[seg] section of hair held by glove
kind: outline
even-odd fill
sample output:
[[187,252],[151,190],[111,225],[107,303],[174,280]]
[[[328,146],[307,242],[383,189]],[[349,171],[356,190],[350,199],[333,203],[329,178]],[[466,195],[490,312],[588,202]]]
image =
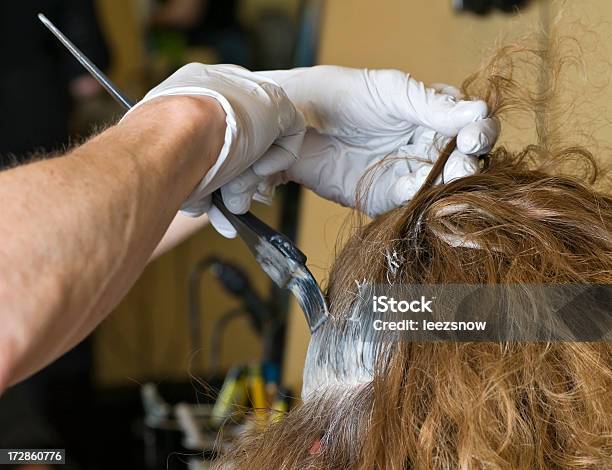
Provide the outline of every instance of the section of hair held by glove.
[[[564,67],[581,53],[578,41],[549,36],[545,44],[525,40],[500,48],[485,66],[463,83],[465,95],[487,99],[492,113],[506,126],[519,116],[530,118],[535,140],[517,150],[498,145],[487,157],[481,173],[423,189],[407,204],[356,228],[338,255],[329,277],[327,296],[333,318],[312,337],[305,373],[303,403],[280,421],[244,437],[217,464],[222,468],[319,469],[418,469],[495,468],[503,469],[612,468],[612,344],[603,342],[520,343],[435,343],[395,342],[367,352],[346,340],[346,330],[361,282],[419,284],[495,284],[612,283],[612,199],[604,192],[606,172],[601,162],[611,157],[575,129],[568,133],[563,113],[574,109],[561,99]],[[547,70],[542,87],[542,69]]]

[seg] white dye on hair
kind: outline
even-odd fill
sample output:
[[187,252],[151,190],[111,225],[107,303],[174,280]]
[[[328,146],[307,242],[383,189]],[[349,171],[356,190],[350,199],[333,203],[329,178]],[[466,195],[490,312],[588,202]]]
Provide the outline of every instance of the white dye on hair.
[[394,281],[401,266],[405,262],[405,258],[401,255],[394,249],[392,253],[390,253],[389,249],[386,249],[384,255],[386,259],[388,268],[386,274],[387,282],[391,285]]
[[385,341],[379,333],[371,328],[374,313],[369,309],[362,307],[371,303],[360,300],[361,296],[371,295],[371,287],[364,278],[363,282],[355,281],[359,290],[349,315],[337,319],[334,315],[312,335],[309,345],[304,368],[302,398],[306,399],[340,391],[353,390],[357,387],[361,387],[372,382],[374,375],[375,365]]

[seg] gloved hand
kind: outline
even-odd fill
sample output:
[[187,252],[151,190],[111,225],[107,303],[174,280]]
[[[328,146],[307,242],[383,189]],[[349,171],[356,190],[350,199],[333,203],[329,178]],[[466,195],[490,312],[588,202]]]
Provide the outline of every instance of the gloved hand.
[[[458,150],[454,152],[446,166],[444,174],[445,181],[474,173],[477,168],[477,155],[488,152],[493,145],[499,132],[498,121],[487,118],[487,105],[482,101],[462,101],[458,99],[458,91],[450,86],[436,91],[398,70],[378,70],[354,69],[332,66],[319,66],[285,71],[258,72],[279,83],[296,106],[305,116],[308,128],[299,160],[276,178],[266,180],[242,177],[228,185],[228,193],[254,195],[257,191],[262,199],[270,185],[289,180],[299,182],[322,196],[347,206],[355,207],[358,182],[367,170],[391,154],[416,157],[391,160],[380,172],[376,172],[368,199],[362,208],[372,217],[408,201],[423,183],[443,143],[432,148],[434,133],[449,137],[457,136]],[[235,208],[242,212],[248,210],[249,198],[242,198],[244,206]],[[422,162],[423,157],[430,161]]]
[[174,95],[208,96],[216,99],[226,112],[226,126],[225,141],[218,159],[184,203],[181,210],[188,215],[197,216],[207,212],[212,224],[225,236],[235,236],[233,228],[217,208],[211,205],[211,193],[220,188],[226,205],[231,212],[239,212],[245,205],[245,198],[251,199],[252,194],[234,192],[226,193],[225,185],[240,174],[245,178],[263,179],[286,169],[297,160],[305,131],[304,119],[278,85],[270,79],[234,65],[206,65],[194,63],[184,66],[148,93],[136,106],[158,97]]

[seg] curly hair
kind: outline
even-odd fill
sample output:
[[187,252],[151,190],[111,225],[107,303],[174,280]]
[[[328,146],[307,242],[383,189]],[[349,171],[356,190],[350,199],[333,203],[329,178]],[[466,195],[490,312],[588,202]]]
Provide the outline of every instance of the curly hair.
[[[344,348],[342,322],[331,321],[313,335],[306,366],[304,402],[266,430],[244,436],[229,454],[216,463],[223,468],[303,468],[408,469],[497,468],[501,469],[612,468],[612,343],[606,342],[428,342],[394,342],[378,353],[372,377],[355,377],[338,368],[324,368],[323,362],[351,360],[356,348]],[[606,178],[605,169],[585,145],[564,145],[558,128],[551,127],[563,69],[572,56],[563,48],[579,46],[577,42],[549,37],[547,43],[529,47],[525,41],[500,48],[489,62],[462,84],[465,95],[485,98],[493,115],[505,123],[517,113],[533,116],[538,140],[516,152],[499,145],[491,151],[480,173],[440,185],[427,185],[408,203],[356,228],[339,254],[329,276],[327,295],[330,312],[337,321],[347,317],[355,303],[354,280],[383,283],[389,280],[389,263],[381,253],[395,252],[403,261],[393,274],[396,284],[564,284],[581,283],[612,284],[612,197],[593,189]],[[307,384],[324,374],[326,386]],[[543,69],[548,71],[544,87],[541,76],[534,77]],[[442,154],[450,153],[452,141]]]

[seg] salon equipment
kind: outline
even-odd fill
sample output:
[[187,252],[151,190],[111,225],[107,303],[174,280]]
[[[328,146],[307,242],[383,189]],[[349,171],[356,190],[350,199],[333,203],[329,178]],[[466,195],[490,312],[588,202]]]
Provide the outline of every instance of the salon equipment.
[[249,367],[248,380],[248,384],[252,406],[254,410],[255,422],[258,427],[262,427],[265,423],[267,419],[268,407],[265,385],[260,364],[254,364]]
[[234,439],[240,428],[232,422],[226,423],[222,439],[218,435],[219,427],[213,423],[212,415],[213,407],[210,397],[201,395],[195,403],[193,399],[193,384],[187,384],[186,390],[181,390],[162,386],[163,395],[156,384],[146,382],[141,389],[142,404],[145,412],[142,431],[144,440],[145,462],[146,469],[183,470],[187,468],[191,469],[195,463],[208,464],[216,456],[216,452]]
[[[294,294],[306,317],[311,332],[315,331],[329,316],[322,292],[315,279],[306,266],[307,258],[287,237],[273,229],[249,212],[239,215],[231,213],[226,207],[219,192],[213,193],[213,203],[233,225],[262,268],[277,286],[288,289]],[[38,18],[43,23],[83,66],[123,107],[129,110],[133,105],[101,71],[43,14],[39,14]]]
[[163,400],[159,394],[156,386],[151,383],[147,383],[141,387],[141,398],[146,418],[151,425],[156,425],[165,420],[171,415],[171,406]]
[[[219,333],[219,328],[223,328],[230,320],[240,315],[248,315],[251,326],[258,335],[264,335],[264,325],[274,317],[274,313],[251,286],[250,280],[244,271],[237,266],[213,256],[198,261],[189,274],[188,291],[188,318],[190,330],[192,352],[202,350],[201,332],[202,328],[200,320],[202,312],[200,296],[200,288],[202,276],[206,273],[211,273],[227,293],[242,301],[240,308],[232,310],[224,315],[216,322],[211,335],[211,343],[214,342],[213,338],[215,333]],[[215,351],[214,357],[218,357],[218,351],[211,345],[211,363],[214,364],[212,352]]]
[[265,371],[267,364],[254,363],[248,366],[242,365],[235,365],[228,372],[211,413],[210,422],[213,426],[221,427],[230,422],[238,423],[250,408],[253,412],[255,426],[261,426],[266,422],[281,419],[289,409],[290,402],[289,393],[274,380],[268,380]]
[[213,407],[211,415],[211,423],[216,426],[219,427],[229,419],[237,419],[241,417],[244,411],[248,399],[246,381],[246,367],[242,365],[234,365],[228,372]]
[[240,300],[244,309],[249,315],[250,322],[255,330],[261,334],[264,324],[271,313],[269,308],[252,286],[247,273],[238,266],[232,263],[214,257],[210,259],[210,272],[216,278],[227,293]]
[[[242,317],[248,320],[251,327],[262,342],[262,361],[268,365],[275,364],[277,367],[281,360],[278,355],[278,333],[284,328],[286,321],[285,310],[280,309],[277,302],[279,295],[264,299],[253,286],[247,273],[238,265],[215,256],[211,256],[199,260],[194,266],[189,275],[188,292],[188,319],[192,351],[199,351],[203,348],[201,319],[203,314],[203,309],[201,298],[202,277],[206,274],[211,274],[213,278],[217,280],[224,291],[232,297],[240,301],[240,305],[227,311],[217,318],[210,329],[210,333],[206,332],[208,342],[206,346],[208,353],[208,372],[214,374],[218,373],[222,348],[222,340],[225,329],[233,321]],[[277,382],[280,378],[280,373],[272,374]],[[268,372],[274,368],[268,367]]]

